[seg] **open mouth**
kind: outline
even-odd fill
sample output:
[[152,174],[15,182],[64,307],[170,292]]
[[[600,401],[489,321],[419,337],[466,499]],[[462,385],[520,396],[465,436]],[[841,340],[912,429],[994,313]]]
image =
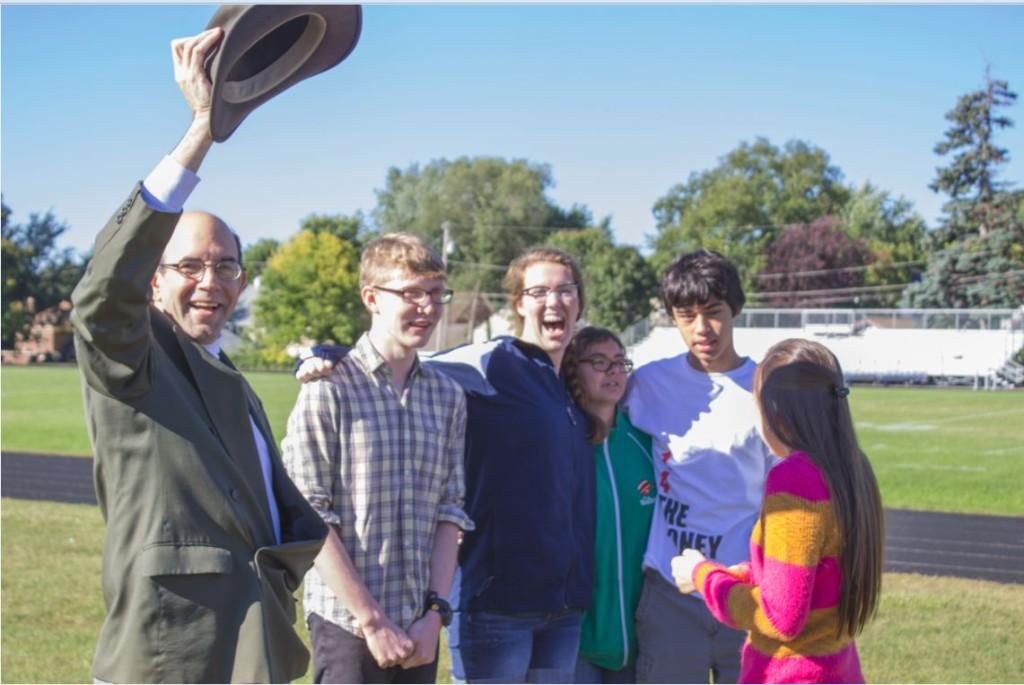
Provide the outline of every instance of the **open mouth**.
[[544,333],[551,335],[561,335],[565,333],[566,327],[565,319],[561,317],[545,317],[541,323],[541,328]]
[[222,307],[220,303],[203,301],[201,302],[194,301],[189,303],[189,307],[194,310],[196,310],[202,314],[207,316],[212,315],[219,311]]

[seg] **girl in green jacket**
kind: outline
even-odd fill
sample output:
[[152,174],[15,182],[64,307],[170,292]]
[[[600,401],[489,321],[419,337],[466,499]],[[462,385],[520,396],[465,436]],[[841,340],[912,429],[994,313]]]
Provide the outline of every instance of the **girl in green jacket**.
[[594,446],[596,481],[595,576],[591,608],[584,614],[580,650],[576,672],[576,682],[595,683],[618,683],[635,682],[636,641],[633,618],[643,583],[642,562],[657,494],[650,436],[634,428],[617,406],[624,394],[632,362],[626,358],[624,346],[615,334],[603,328],[587,327],[579,331],[568,348],[563,363],[563,378],[575,402],[588,418],[588,437]]

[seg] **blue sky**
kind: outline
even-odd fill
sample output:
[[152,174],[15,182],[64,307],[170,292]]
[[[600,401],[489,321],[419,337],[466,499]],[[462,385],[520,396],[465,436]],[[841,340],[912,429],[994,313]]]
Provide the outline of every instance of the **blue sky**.
[[[643,247],[655,228],[651,207],[672,185],[712,166],[739,143],[763,135],[777,145],[796,137],[826,149],[848,183],[870,182],[910,201],[932,226],[945,199],[926,188],[941,160],[931,152],[948,124],[943,117],[961,94],[982,86],[985,64],[1024,96],[1024,5],[871,5],[416,5],[365,5],[361,43],[341,66],[296,86],[252,113],[230,140],[211,151],[189,207],[214,210],[240,231],[246,243],[262,237],[288,238],[308,213],[370,213],[390,167],[460,156],[492,155],[548,163],[557,185],[548,194],[561,205],[586,204],[597,219],[610,214],[617,241]],[[2,196],[20,222],[31,212],[51,210],[71,226],[62,243],[83,250],[130,190],[175,143],[187,125],[188,113],[171,75],[169,41],[201,30],[215,10],[215,5],[7,5],[2,6],[2,154]],[[1012,156],[1003,178],[1024,185],[1024,103],[1007,111],[1018,124],[997,140]]]

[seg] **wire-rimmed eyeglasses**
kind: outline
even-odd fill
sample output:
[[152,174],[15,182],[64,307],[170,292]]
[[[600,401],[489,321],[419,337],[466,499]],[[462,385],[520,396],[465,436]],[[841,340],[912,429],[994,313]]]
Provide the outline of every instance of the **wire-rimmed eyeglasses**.
[[589,364],[595,371],[607,373],[610,369],[616,369],[620,370],[624,373],[630,373],[634,367],[633,361],[625,358],[612,360],[602,356],[594,356],[580,359],[579,362]]
[[420,306],[426,305],[428,301],[437,304],[447,304],[451,302],[454,295],[454,291],[450,289],[441,289],[428,291],[424,289],[415,287],[400,289],[393,289],[377,285],[372,288],[401,296],[406,302]]
[[536,286],[523,289],[522,293],[538,301],[546,301],[548,295],[554,292],[559,299],[568,301],[574,299],[578,296],[578,284],[572,282],[562,284],[554,288],[550,288],[546,286]]
[[171,269],[192,280],[201,281],[207,269],[211,267],[217,279],[225,282],[238,280],[243,272],[243,267],[237,260],[231,259],[222,260],[217,262],[206,262],[196,259],[185,259],[175,263],[161,263],[159,267]]

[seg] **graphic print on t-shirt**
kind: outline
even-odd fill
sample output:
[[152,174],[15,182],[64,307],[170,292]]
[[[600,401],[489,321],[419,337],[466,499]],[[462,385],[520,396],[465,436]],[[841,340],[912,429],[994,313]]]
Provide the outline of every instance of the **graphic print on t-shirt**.
[[664,532],[681,553],[683,549],[691,548],[699,551],[709,559],[717,560],[717,552],[724,535],[710,535],[696,532],[688,529],[687,522],[687,516],[690,506],[684,502],[667,495],[659,494],[658,499],[658,512],[664,519],[665,526]]

